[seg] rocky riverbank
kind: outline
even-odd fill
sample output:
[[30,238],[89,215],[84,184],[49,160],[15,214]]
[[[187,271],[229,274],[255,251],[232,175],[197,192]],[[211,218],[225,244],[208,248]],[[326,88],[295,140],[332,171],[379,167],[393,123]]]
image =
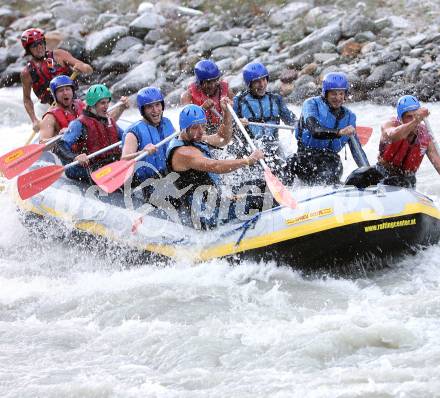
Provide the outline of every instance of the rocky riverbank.
[[82,78],[82,83],[99,82],[106,83],[116,96],[132,94],[145,85],[157,85],[165,93],[167,104],[175,105],[181,93],[193,79],[193,66],[201,57],[210,57],[216,61],[234,91],[243,89],[241,70],[246,63],[255,60],[263,62],[270,71],[270,89],[281,92],[288,102],[299,103],[306,97],[319,93],[320,79],[328,71],[341,70],[348,74],[352,87],[353,100],[368,100],[380,103],[393,103],[397,97],[406,93],[415,93],[422,101],[437,101],[440,97],[439,73],[440,69],[439,47],[440,41],[440,3],[432,1],[420,3],[413,0],[392,1],[388,0],[368,0],[364,2],[338,1],[333,5],[317,0],[290,2],[252,0],[190,0],[183,5],[167,1],[149,2],[95,2],[83,1],[26,4],[26,10],[12,1],[0,8],[0,86],[20,84],[19,74],[26,61],[19,39],[23,30],[32,27],[39,27],[46,31],[48,46],[65,48],[75,56],[91,64],[95,71],[88,81]]

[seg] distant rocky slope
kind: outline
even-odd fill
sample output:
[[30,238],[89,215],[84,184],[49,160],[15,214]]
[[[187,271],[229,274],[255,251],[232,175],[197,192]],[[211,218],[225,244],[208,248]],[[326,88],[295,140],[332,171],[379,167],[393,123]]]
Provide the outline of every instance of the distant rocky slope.
[[106,83],[117,96],[135,93],[138,89],[147,85],[156,85],[162,89],[169,104],[176,104],[181,93],[193,78],[192,68],[201,57],[210,57],[216,61],[234,91],[243,89],[241,70],[246,63],[255,60],[263,62],[270,71],[270,88],[282,93],[290,103],[300,103],[304,98],[319,93],[320,80],[327,71],[342,70],[348,74],[352,87],[353,100],[369,100],[380,103],[392,103],[399,96],[406,93],[414,93],[424,101],[437,101],[440,97],[439,69],[440,17],[440,2],[404,0],[400,1],[372,0],[362,2],[338,1],[332,6],[327,1],[309,0],[289,2],[253,0],[194,0],[183,3],[174,3],[167,1],[149,2],[95,2],[82,0],[71,2],[58,1],[50,3],[28,2],[24,5],[13,0],[0,8],[0,86],[19,84],[19,74],[25,63],[24,53],[19,40],[22,30],[31,27],[40,27],[46,32],[49,46],[65,48],[94,67],[95,71],[88,81],[82,78],[82,83],[99,82]]

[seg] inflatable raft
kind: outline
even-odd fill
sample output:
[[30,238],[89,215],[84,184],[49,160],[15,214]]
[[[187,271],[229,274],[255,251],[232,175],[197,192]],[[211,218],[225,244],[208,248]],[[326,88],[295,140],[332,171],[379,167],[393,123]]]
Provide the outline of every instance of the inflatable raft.
[[[380,185],[361,190],[354,187],[327,188],[326,191],[299,198],[297,208],[276,207],[256,214],[243,221],[234,221],[207,232],[171,220],[166,211],[149,208],[147,212],[143,200],[135,195],[129,201],[121,191],[108,196],[98,189],[69,179],[64,176],[44,191],[24,202],[20,199],[15,189],[10,190],[25,220],[42,220],[62,224],[70,231],[79,231],[119,246],[123,246],[172,259],[183,259],[198,262],[224,257],[239,260],[246,258],[267,261],[273,260],[280,264],[300,269],[337,269],[353,263],[365,267],[380,267],[392,256],[400,255],[421,247],[437,243],[440,238],[440,212],[430,198],[414,190]],[[51,164],[51,155],[47,153],[32,168]]]

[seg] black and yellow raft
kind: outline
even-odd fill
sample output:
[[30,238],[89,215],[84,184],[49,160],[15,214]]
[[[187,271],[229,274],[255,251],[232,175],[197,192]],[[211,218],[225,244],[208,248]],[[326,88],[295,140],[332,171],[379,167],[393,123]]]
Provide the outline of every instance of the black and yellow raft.
[[[332,269],[354,263],[364,266],[372,265],[377,267],[394,257],[438,242],[440,238],[440,212],[431,199],[415,190],[389,186],[373,186],[363,190],[348,186],[328,189],[299,200],[297,209],[278,207],[258,213],[246,220],[228,223],[206,233],[170,220],[163,211],[154,211],[144,214],[145,206],[140,199],[128,200],[119,192],[104,197],[97,187],[91,187],[62,177],[49,188],[28,200],[22,201],[13,188],[11,192],[24,219],[43,220],[65,225],[66,229],[87,234],[114,245],[122,246],[171,259],[185,259],[198,262],[224,257],[239,260],[246,258],[257,260],[271,261],[301,269]],[[35,167],[47,165],[47,161],[40,160]]]

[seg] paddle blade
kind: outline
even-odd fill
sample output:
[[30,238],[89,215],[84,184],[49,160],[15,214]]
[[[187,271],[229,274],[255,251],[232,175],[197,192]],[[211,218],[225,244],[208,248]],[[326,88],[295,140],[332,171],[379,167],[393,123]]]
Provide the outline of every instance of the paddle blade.
[[32,144],[15,149],[0,157],[0,170],[6,178],[10,179],[13,178],[31,166],[34,162],[38,160],[45,147],[45,144]]
[[281,205],[294,209],[296,208],[297,204],[291,193],[282,183],[270,170],[268,167],[265,167],[264,172],[266,182],[271,193],[275,200]]
[[29,198],[39,193],[48,187],[56,181],[62,175],[64,171],[64,167],[59,165],[53,165],[45,167],[39,168],[23,175],[19,176],[17,181],[18,189],[19,196],[24,200]]
[[132,160],[122,160],[114,162],[99,169],[92,173],[91,176],[94,182],[102,189],[107,193],[111,193],[115,191],[124,184],[127,179],[132,175],[134,167],[135,162],[132,158]]
[[373,130],[371,127],[361,126],[357,126],[356,129],[356,133],[360,142],[362,146],[366,145],[370,138],[372,134]]

